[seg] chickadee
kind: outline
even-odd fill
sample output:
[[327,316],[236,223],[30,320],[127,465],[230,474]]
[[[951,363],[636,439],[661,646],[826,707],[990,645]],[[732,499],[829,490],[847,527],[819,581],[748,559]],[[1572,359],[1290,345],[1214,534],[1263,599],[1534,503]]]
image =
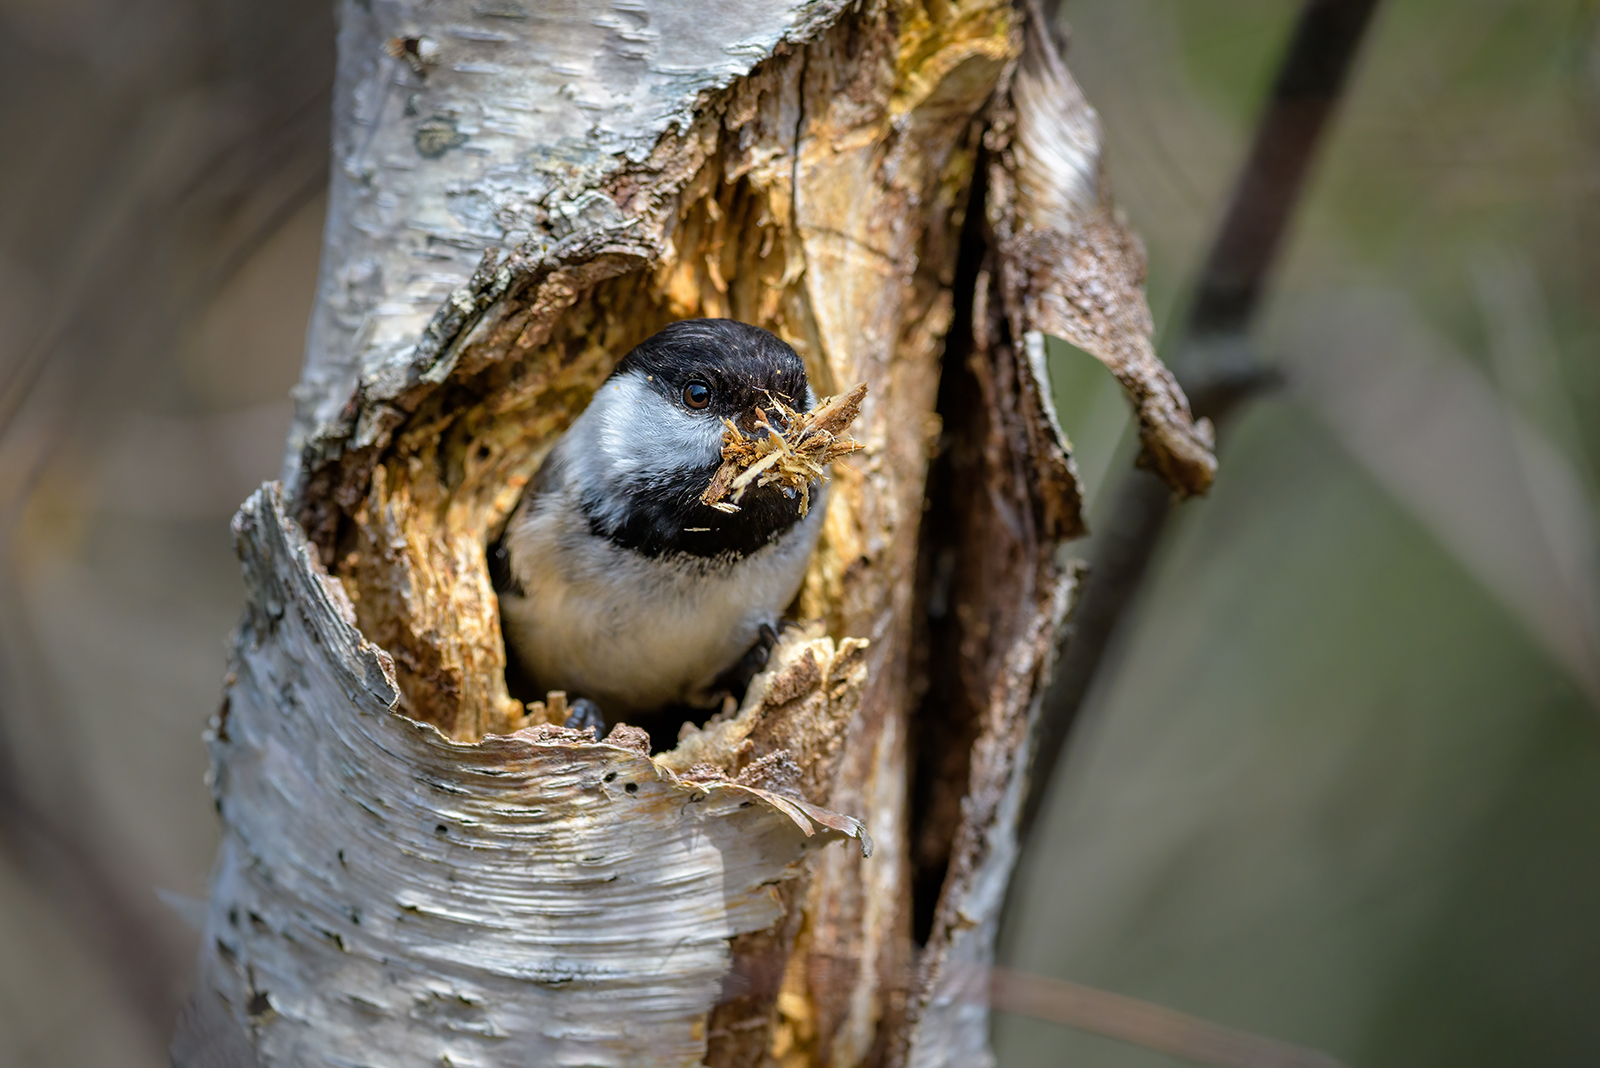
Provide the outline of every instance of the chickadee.
[[[547,456],[491,554],[507,642],[538,692],[561,690],[596,703],[607,718],[621,718],[674,705],[709,707],[764,665],[780,616],[796,595],[820,532],[826,501],[821,485],[810,486],[810,507],[803,516],[799,491],[773,486],[749,489],[731,515],[700,501],[720,464],[726,418],[748,434],[759,434],[757,408],[776,418],[774,397],[801,411],[816,404],[801,360],[791,347],[764,329],[729,320],[706,319],[675,322],[636,347],[626,356]],[[588,725],[590,710],[575,725]]]

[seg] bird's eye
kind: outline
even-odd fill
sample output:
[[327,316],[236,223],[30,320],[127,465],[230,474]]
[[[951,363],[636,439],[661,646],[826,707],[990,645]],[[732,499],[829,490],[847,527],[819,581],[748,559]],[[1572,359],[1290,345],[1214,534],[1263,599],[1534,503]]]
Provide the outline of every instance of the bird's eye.
[[704,409],[711,403],[712,391],[710,387],[702,381],[695,380],[689,382],[685,387],[682,394],[685,405],[691,409]]

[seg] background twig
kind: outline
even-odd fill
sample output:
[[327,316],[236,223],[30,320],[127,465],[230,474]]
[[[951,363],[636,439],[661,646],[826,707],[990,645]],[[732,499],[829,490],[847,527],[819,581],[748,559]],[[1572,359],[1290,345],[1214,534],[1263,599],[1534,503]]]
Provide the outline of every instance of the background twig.
[[[1240,402],[1270,379],[1247,345],[1246,334],[1314,158],[1377,5],[1377,0],[1307,0],[1301,11],[1220,226],[1196,282],[1186,319],[1166,357],[1191,401],[1194,413],[1222,426]],[[1041,715],[1032,774],[1021,826],[1024,836],[1035,821],[1069,733],[1119,623],[1137,595],[1171,509],[1170,491],[1154,475],[1133,469],[1112,487],[1109,509],[1090,546],[1091,572],[1076,611]]]

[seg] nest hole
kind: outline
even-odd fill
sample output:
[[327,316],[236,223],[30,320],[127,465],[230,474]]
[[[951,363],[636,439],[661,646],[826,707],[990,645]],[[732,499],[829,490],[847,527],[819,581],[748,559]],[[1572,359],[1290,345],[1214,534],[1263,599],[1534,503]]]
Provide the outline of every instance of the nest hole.
[[[401,711],[465,743],[531,726],[545,698],[508,652],[501,632],[491,549],[543,457],[625,353],[672,320],[726,316],[764,326],[788,340],[806,359],[817,392],[831,391],[831,374],[815,360],[814,331],[798,280],[786,275],[792,236],[777,232],[765,192],[745,177],[724,181],[718,156],[690,184],[673,237],[681,254],[645,267],[637,259],[526,279],[465,330],[451,375],[439,385],[419,384],[408,413],[372,456],[347,458],[342,492],[337,479],[311,478],[301,516],[333,514],[332,520],[305,523],[349,595],[362,633],[392,656],[401,692]],[[684,722],[702,725],[716,710],[667,709],[644,724],[656,747],[673,745]],[[572,280],[606,274],[613,274],[575,287]],[[564,305],[551,312],[552,290]]]

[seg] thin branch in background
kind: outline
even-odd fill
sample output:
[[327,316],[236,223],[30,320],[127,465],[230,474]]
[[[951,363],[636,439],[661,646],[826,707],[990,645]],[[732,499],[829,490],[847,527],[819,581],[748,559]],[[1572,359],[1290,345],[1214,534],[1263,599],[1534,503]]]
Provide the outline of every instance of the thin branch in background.
[[[1271,380],[1244,340],[1314,159],[1379,0],[1307,0],[1301,11],[1223,219],[1196,282],[1186,318],[1168,361],[1189,396],[1195,414],[1220,425],[1249,396]],[[1111,504],[1092,545],[1092,571],[1074,615],[1053,685],[1046,697],[1036,739],[1034,763],[1020,826],[1024,836],[1035,821],[1072,725],[1098,671],[1116,628],[1138,593],[1171,509],[1170,492],[1153,474],[1130,470],[1112,489]]]
[[[1246,333],[1303,190],[1305,180],[1377,4],[1377,0],[1306,0],[1265,108],[1257,126],[1249,155],[1234,184],[1227,212],[1198,277],[1178,355],[1182,359],[1188,344],[1212,334]],[[1197,374],[1197,384],[1209,385]]]
[[1153,1003],[1050,977],[1029,974],[1003,968],[988,969],[988,1001],[991,1009],[1061,1024],[1217,1068],[1345,1068],[1344,1063],[1328,1054],[1224,1026]]

